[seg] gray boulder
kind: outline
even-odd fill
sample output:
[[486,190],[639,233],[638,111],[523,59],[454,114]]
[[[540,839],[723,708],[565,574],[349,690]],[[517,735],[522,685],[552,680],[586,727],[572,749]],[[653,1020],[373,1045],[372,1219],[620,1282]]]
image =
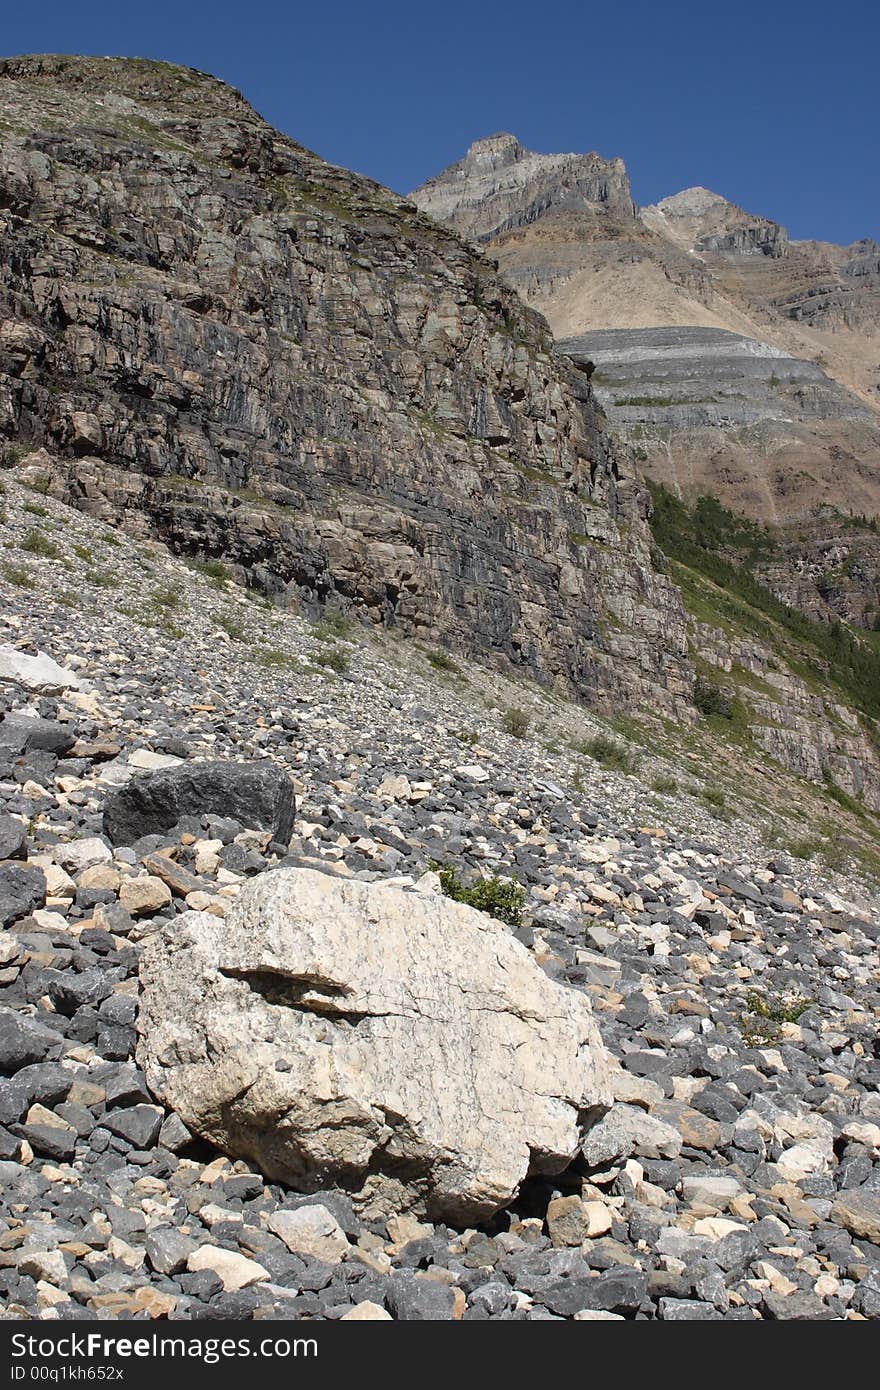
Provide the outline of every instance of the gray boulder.
[[284,772],[270,763],[244,764],[217,762],[190,762],[138,776],[108,796],[104,809],[104,830],[114,845],[129,845],[145,836],[164,833],[176,825],[183,816],[220,815],[234,818],[247,828],[267,830],[280,844],[288,844],[292,833],[296,806],[292,782]]
[[60,1039],[59,1034],[30,1016],[2,1008],[0,1012],[0,1074],[12,1075],[24,1067],[43,1062],[49,1055],[60,1051]]
[[6,715],[0,724],[0,748],[10,749],[16,753],[35,750],[46,751],[59,756],[67,752],[75,743],[75,736],[67,726],[56,721],[30,717],[13,713]]
[[42,869],[33,865],[9,861],[0,863],[0,926],[5,927],[26,916],[35,909],[43,907],[46,900],[46,880]]
[[22,859],[26,857],[27,831],[25,823],[17,818],[6,814],[0,814],[0,861],[15,859]]

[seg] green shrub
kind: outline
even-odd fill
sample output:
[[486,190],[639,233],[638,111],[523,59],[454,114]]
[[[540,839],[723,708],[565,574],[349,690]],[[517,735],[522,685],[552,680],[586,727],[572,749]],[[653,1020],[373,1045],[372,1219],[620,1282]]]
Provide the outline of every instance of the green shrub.
[[504,880],[494,875],[488,878],[479,878],[470,888],[463,884],[452,867],[431,861],[430,867],[438,873],[443,893],[451,899],[471,906],[514,928],[521,925],[526,891],[514,880]]
[[226,565],[218,559],[210,559],[193,563],[193,568],[210,579],[219,586],[230,578],[230,573]]
[[29,589],[33,587],[33,577],[31,573],[26,567],[7,562],[0,565],[0,574],[7,582],[21,588]]
[[264,609],[270,609],[272,605],[267,595],[256,588],[245,588],[243,591],[244,597],[256,605]]
[[181,601],[180,594],[172,585],[168,584],[157,589],[150,595],[150,602],[154,607],[166,610],[172,610],[178,607]]
[[604,735],[598,735],[582,741],[575,745],[577,751],[589,757],[607,769],[631,774],[636,770],[638,763],[637,756],[624,745]]
[[710,681],[701,677],[697,677],[694,687],[693,696],[693,702],[695,706],[704,716],[709,717],[714,715],[729,720],[733,719],[733,705],[731,696],[724,689]]
[[839,805],[845,810],[860,819],[865,819],[865,807],[859,799],[848,793],[835,782],[827,770],[824,773],[824,788],[827,794]]
[[725,819],[727,815],[726,799],[723,791],[716,787],[704,787],[699,793],[700,799],[718,819]]
[[115,571],[109,570],[91,570],[86,572],[85,578],[88,583],[99,588],[112,588],[116,586],[118,582],[118,576]]
[[812,836],[794,840],[782,845],[783,852],[791,857],[808,861],[821,851],[821,842],[816,836]]
[[48,516],[48,510],[40,504],[26,503],[23,508],[23,512],[42,518]]
[[785,1000],[768,1000],[756,992],[750,992],[746,998],[745,1012],[739,1017],[743,1039],[750,1046],[759,1047],[778,1040],[781,1033],[781,1023],[796,1023],[805,1011],[811,1007],[815,1001],[805,997],[791,997]]
[[527,712],[519,708],[510,707],[502,713],[501,726],[505,733],[517,738],[524,738],[529,728],[531,718]]
[[353,628],[353,622],[337,608],[327,608],[321,618],[313,627],[312,632],[316,639],[320,641],[328,642],[338,639],[345,639],[349,637]]
[[436,649],[426,652],[426,659],[433,668],[439,671],[454,674],[460,674],[460,668],[454,660],[445,652],[441,650]]
[[245,632],[243,625],[233,618],[225,614],[221,614],[216,619],[217,624],[221,628],[233,639],[239,641],[243,639]]
[[291,654],[275,648],[262,648],[256,653],[256,658],[261,665],[270,668],[281,668],[291,670],[300,670],[300,663],[296,657]]
[[675,794],[678,790],[678,783],[674,778],[663,775],[658,775],[652,781],[651,785],[653,790],[659,794]]
[[339,674],[343,674],[348,671],[348,659],[343,651],[335,648],[326,647],[312,654],[312,659],[320,666],[328,668]]
[[46,536],[36,529],[31,529],[21,542],[21,549],[28,553],[42,558],[55,559],[59,557],[60,552],[57,546]]
[[749,993],[745,1001],[748,1013],[765,1018],[777,1023],[796,1023],[803,1013],[813,1005],[813,1000],[806,997],[790,997],[785,1000],[769,1001],[755,991]]
[[89,547],[81,544],[74,544],[73,551],[76,556],[87,563],[91,562],[93,558],[93,552]]

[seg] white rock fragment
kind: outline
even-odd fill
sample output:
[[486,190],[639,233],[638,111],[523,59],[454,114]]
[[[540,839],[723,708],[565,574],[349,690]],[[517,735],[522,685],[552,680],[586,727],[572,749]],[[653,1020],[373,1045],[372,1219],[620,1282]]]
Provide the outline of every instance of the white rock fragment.
[[68,690],[80,690],[82,681],[71,671],[62,667],[44,652],[40,651],[35,655],[21,651],[11,644],[2,644],[0,648],[0,682],[14,683],[33,693],[52,695]]
[[[495,919],[444,897],[327,875],[305,868],[266,873],[247,883],[222,920],[205,913],[187,913],[147,939],[141,964],[140,1056],[152,1092],[172,1107],[187,1127],[231,1153],[253,1160],[267,1176],[306,1188],[361,1174],[356,1200],[367,1210],[390,1213],[412,1205],[425,1212],[457,1219],[485,1218],[510,1201],[528,1172],[558,1173],[576,1154],[587,1118],[611,1104],[609,1063],[585,995],[552,982],[522,945]],[[408,1175],[403,1187],[396,1175],[403,1165]]]

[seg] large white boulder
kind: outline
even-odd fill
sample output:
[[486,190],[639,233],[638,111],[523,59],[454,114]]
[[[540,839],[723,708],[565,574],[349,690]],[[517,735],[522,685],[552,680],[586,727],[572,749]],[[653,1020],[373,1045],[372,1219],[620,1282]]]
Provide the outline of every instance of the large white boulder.
[[73,672],[62,667],[43,651],[35,655],[21,651],[11,644],[1,644],[0,649],[0,682],[11,682],[19,685],[31,692],[52,695],[68,690],[80,690],[81,681]]
[[481,1220],[511,1201],[528,1173],[558,1173],[575,1157],[587,1127],[611,1105],[610,1065],[585,995],[550,981],[527,951],[500,923],[462,903],[385,884],[338,879],[306,868],[267,872],[247,885],[224,920],[207,913],[186,913],[147,940],[142,959],[138,1057],[153,1093],[176,1111],[186,1126],[230,1154],[254,1161],[267,1176],[313,1192],[333,1183],[346,1186],[367,1215],[411,1208],[438,1219]]

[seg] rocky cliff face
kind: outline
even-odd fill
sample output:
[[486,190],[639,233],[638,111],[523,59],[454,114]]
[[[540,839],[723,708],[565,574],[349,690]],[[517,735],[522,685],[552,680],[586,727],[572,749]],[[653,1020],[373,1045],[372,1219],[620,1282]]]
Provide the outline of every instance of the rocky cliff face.
[[[136,534],[158,536],[184,555],[222,556],[242,580],[294,606],[340,605],[362,618],[503,661],[590,698],[653,698],[670,707],[690,688],[682,610],[675,586],[652,570],[641,492],[627,477],[583,371],[553,358],[547,326],[499,281],[492,265],[394,194],[324,162],[268,127],[237,93],[202,74],[151,62],[27,57],[0,63],[0,220],[5,254],[0,272],[0,427],[9,460],[23,460],[59,496]],[[514,150],[493,154],[506,168]]]
[[641,210],[641,217],[648,226],[671,239],[700,252],[718,252],[736,255],[762,255],[781,258],[790,249],[787,230],[773,221],[749,214],[719,195],[699,186],[680,192]]
[[841,508],[842,500],[855,515],[874,515],[880,505],[880,423],[870,407],[827,375],[819,365],[761,341],[712,327],[679,327],[596,330],[558,341],[558,349],[583,364],[594,363],[591,381],[617,432],[632,443],[647,473],[685,496],[715,495],[738,511],[762,520],[799,526]]
[[798,528],[790,528],[780,534],[781,547],[778,556],[760,567],[761,578],[783,601],[821,621],[842,621],[857,627],[877,630],[880,623],[880,530],[876,521],[870,522],[863,518],[842,517],[835,513],[823,512]]
[[[593,384],[615,430],[632,444],[644,470],[689,498],[707,494],[763,523],[815,530],[820,518],[880,516],[880,248],[868,239],[848,248],[789,238],[785,228],[700,186],[684,190],[633,214],[585,197],[577,211],[565,203],[563,182],[551,189],[558,156],[529,156],[545,178],[544,209],[505,228],[497,225],[487,181],[469,157],[413,195],[442,220],[479,225],[508,282],[548,318],[562,350],[596,366]],[[821,555],[773,574],[773,588],[813,614],[863,619],[872,612],[880,577],[870,566],[874,537],[866,533],[853,574],[863,587],[850,583],[843,603],[826,604]]]
[[525,149],[515,137],[504,132],[475,142],[461,161],[426,182],[411,195],[417,206],[431,217],[451,227],[470,240],[481,241],[533,223],[550,213],[561,210],[594,212],[597,208],[621,219],[633,220],[636,213],[624,163],[619,159],[605,160],[596,153],[543,155]]
[[[685,498],[714,495],[730,508],[777,528],[778,541],[759,577],[779,598],[824,622],[841,619],[859,628],[874,626],[878,605],[877,537],[872,525],[852,522],[880,514],[880,417],[875,389],[879,312],[876,246],[868,241],[848,249],[792,240],[780,224],[748,212],[705,188],[689,188],[651,207],[634,210],[620,197],[595,196],[585,182],[575,198],[566,177],[573,156],[530,155],[506,136],[500,168],[494,141],[476,143],[464,160],[415,191],[413,197],[427,212],[491,248],[507,281],[550,321],[559,349],[584,369],[615,430],[630,444],[643,470]],[[758,682],[767,669],[778,673],[759,693],[747,687],[741,697],[753,740],[786,766],[816,781],[827,775],[874,807],[880,805],[876,734],[804,686],[781,652],[768,649],[752,662],[736,661]],[[724,631],[699,618],[707,603],[692,604],[686,576],[680,576],[694,616],[690,636],[696,664],[729,674],[731,644],[753,646],[748,629]]]
[[858,718],[850,707],[818,691],[779,660],[779,653],[747,633],[737,633],[697,621],[693,626],[693,643],[705,668],[716,680],[733,682],[727,688],[738,690],[748,714],[748,730],[757,755],[764,753],[776,763],[814,783],[830,782],[874,811],[880,813],[880,765],[876,725]]

